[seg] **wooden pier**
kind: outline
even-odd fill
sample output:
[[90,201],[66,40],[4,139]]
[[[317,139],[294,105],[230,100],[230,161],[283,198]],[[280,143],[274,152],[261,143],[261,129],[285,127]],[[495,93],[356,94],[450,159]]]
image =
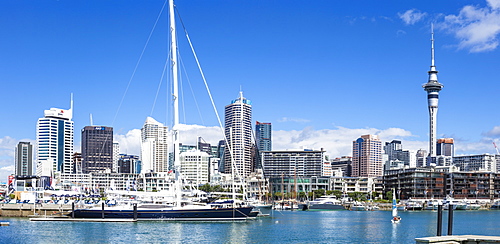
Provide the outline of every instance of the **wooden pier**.
[[500,244],[500,236],[490,236],[468,235],[452,235],[450,236],[439,236],[431,237],[417,238],[415,239],[417,244],[431,243],[434,244],[494,244]]

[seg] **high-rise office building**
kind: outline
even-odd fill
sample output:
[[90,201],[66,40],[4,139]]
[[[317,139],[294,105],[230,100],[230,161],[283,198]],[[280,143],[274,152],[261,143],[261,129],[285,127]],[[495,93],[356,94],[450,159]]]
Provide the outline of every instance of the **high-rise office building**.
[[38,119],[36,137],[36,163],[37,167],[36,171],[38,176],[51,176],[57,172],[62,173],[71,172],[73,149],[74,151],[74,122],[72,121],[73,103],[72,98],[70,108],[71,109],[67,110],[56,108],[52,108],[44,111],[44,117]]
[[359,138],[353,142],[352,174],[353,177],[375,177],[382,176],[383,171],[382,158],[382,143],[379,138],[375,135],[364,135]]
[[426,163],[427,151],[423,149],[418,149],[416,153],[416,167],[425,167],[426,165]]
[[118,158],[118,162],[117,173],[139,173],[138,169],[139,169],[138,165],[136,164],[140,163],[139,158],[140,157],[135,155],[119,154]]
[[256,124],[256,139],[259,152],[260,151],[271,151],[272,149],[272,142],[271,138],[272,134],[272,128],[271,123],[262,123],[257,121]]
[[254,162],[252,158],[252,151],[253,147],[252,138],[252,127],[251,123],[252,117],[252,108],[251,101],[243,97],[243,93],[240,91],[240,96],[225,107],[225,133],[228,143],[225,148],[224,157],[224,171],[228,174],[234,173],[235,177],[247,177],[254,169]]
[[82,173],[99,172],[111,172],[113,168],[113,128],[104,126],[85,126],[82,130],[81,144],[82,150]]
[[148,116],[143,127],[141,130],[141,136],[142,140],[141,147],[141,172],[145,173],[154,172],[168,172],[168,127]]
[[15,158],[15,175],[18,176],[26,176],[33,175],[33,147],[31,143],[29,142],[19,142],[17,146],[16,145]]
[[119,143],[115,142],[113,144],[113,167],[112,172],[118,172],[118,161],[120,158],[120,152]]
[[453,157],[454,155],[454,139],[452,138],[442,138],[437,140],[437,146],[436,155],[449,156]]
[[185,182],[197,185],[209,183],[209,163],[210,155],[197,149],[193,149],[188,151],[180,153],[180,162],[181,168],[182,178]]
[[438,82],[437,74],[438,72],[436,69],[434,57],[434,34],[432,29],[431,40],[431,62],[430,71],[428,71],[429,77],[428,82],[422,86],[427,93],[428,102],[429,118],[429,156],[427,161],[427,165],[431,166],[434,162],[435,164],[436,150],[437,112],[438,110],[439,92],[444,86]]

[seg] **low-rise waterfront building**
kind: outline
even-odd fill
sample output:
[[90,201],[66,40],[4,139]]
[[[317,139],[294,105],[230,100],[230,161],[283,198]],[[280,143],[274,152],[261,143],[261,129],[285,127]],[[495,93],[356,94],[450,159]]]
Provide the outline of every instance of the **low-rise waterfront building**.
[[496,158],[495,155],[487,154],[483,154],[479,155],[475,155],[457,156],[453,157],[453,164],[458,167],[459,167],[461,171],[480,171],[493,172],[497,172]]
[[389,171],[384,175],[384,182],[385,192],[396,190],[400,199],[428,199],[432,198],[439,199],[443,199],[447,197],[451,197],[461,199],[495,199],[500,197],[500,175],[493,172],[483,172],[479,171],[471,172],[466,172],[458,171],[457,167],[452,166],[448,167],[438,167],[412,168]]

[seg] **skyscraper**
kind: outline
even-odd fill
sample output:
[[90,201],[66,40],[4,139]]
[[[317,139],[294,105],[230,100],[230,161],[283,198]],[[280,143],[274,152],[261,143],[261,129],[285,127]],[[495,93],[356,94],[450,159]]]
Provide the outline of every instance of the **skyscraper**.
[[422,86],[427,93],[428,100],[429,118],[429,134],[430,138],[429,141],[429,156],[427,161],[427,165],[430,165],[435,160],[436,154],[436,137],[437,117],[439,93],[444,86],[438,82],[437,74],[438,72],[436,69],[434,59],[434,34],[432,29],[431,38],[431,62],[430,71],[428,71],[429,77],[428,82]]
[[73,141],[74,135],[74,122],[72,121],[73,101],[71,98],[71,103],[69,111],[57,108],[50,108],[50,110],[44,110],[44,117],[38,119],[37,126],[36,139],[37,143],[36,148],[36,161],[37,167],[36,171],[38,176],[51,176],[56,172],[71,172],[72,158],[74,147]]
[[141,147],[141,172],[147,173],[150,172],[168,172],[168,127],[148,116],[143,127],[141,130],[141,136],[142,140]]
[[262,123],[257,121],[256,124],[256,139],[259,152],[260,151],[271,151],[272,149],[272,139],[271,141],[272,132],[271,123]]
[[352,174],[353,177],[373,177],[382,176],[383,171],[382,158],[382,143],[379,138],[375,135],[364,135],[359,138],[353,142]]
[[33,147],[30,142],[19,142],[17,146],[16,145],[15,160],[15,175],[18,176],[22,176],[27,175],[25,176],[33,175]]
[[111,172],[113,168],[113,128],[104,126],[85,126],[82,130],[82,173],[99,172]]
[[442,138],[438,140],[437,141],[437,148],[436,155],[449,156],[453,157],[454,155],[454,139],[452,138]]
[[252,127],[251,123],[252,117],[252,108],[251,101],[243,97],[243,93],[240,91],[240,96],[225,107],[225,134],[228,143],[225,148],[224,157],[224,172],[229,174],[233,172],[236,177],[247,177],[254,169],[254,163],[252,159],[252,150],[253,146],[252,139]]

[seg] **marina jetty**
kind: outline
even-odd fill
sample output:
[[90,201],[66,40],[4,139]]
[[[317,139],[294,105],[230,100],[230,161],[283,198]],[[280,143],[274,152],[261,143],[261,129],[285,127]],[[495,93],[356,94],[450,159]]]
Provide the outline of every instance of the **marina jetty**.
[[494,244],[492,243],[499,244],[500,242],[500,236],[490,236],[470,235],[453,235],[449,236],[439,236],[431,237],[417,238],[415,239],[417,244],[431,243],[436,244],[490,244]]
[[42,216],[62,216],[72,211],[72,204],[32,204],[16,203],[14,204],[10,203],[8,204],[0,204],[0,216],[5,217],[23,217]]

